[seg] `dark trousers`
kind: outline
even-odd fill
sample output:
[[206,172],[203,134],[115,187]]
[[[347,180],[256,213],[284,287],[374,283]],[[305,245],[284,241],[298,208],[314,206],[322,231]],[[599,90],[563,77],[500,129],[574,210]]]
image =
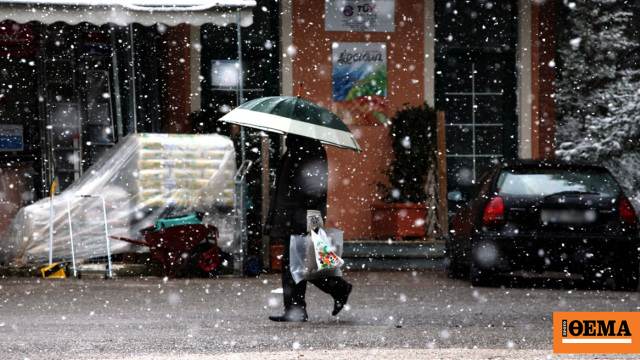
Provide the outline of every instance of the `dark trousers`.
[[[307,281],[303,280],[296,284],[290,270],[290,237],[283,240],[284,245],[282,263],[282,279],[284,306],[285,311],[294,308],[301,308],[306,309],[305,295],[306,291]],[[308,280],[322,291],[332,296],[334,299],[339,297],[346,292],[349,284],[341,277],[329,277]]]

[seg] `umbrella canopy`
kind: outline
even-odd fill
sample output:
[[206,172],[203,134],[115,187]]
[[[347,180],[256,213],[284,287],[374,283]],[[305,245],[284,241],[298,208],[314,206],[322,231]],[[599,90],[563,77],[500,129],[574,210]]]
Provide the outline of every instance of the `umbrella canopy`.
[[276,96],[256,99],[246,102],[221,118],[221,121],[277,133],[289,133],[316,139],[325,144],[357,151],[362,151],[355,138],[340,118],[330,111],[300,97],[290,97]]

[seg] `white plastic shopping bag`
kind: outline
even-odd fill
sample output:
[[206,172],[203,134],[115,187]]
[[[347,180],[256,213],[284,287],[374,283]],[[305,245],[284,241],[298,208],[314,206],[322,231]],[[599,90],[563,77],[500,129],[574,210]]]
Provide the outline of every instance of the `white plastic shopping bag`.
[[297,283],[303,280],[310,280],[318,278],[333,276],[341,276],[342,274],[340,267],[344,262],[341,258],[343,246],[343,232],[336,229],[322,229],[320,228],[316,234],[313,230],[309,235],[292,235],[290,240],[290,268],[294,281]]
[[311,236],[314,247],[314,255],[318,270],[329,270],[334,268],[338,268],[345,262],[340,257],[336,255],[332,248],[330,239],[322,228],[318,228],[317,233],[315,231],[311,231]]

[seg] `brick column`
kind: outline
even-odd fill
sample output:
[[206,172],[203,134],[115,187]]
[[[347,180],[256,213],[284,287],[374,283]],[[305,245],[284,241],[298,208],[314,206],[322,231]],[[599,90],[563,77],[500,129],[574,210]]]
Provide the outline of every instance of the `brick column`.
[[555,110],[555,93],[556,69],[555,65],[556,29],[556,1],[546,1],[542,2],[532,1],[532,50],[533,82],[532,91],[535,99],[532,103],[533,124],[532,129],[532,137],[537,140],[537,146],[534,145],[533,158],[555,158],[555,135],[556,131]]
[[162,67],[160,77],[161,75],[163,83],[162,90],[162,131],[168,133],[191,133],[191,125],[189,121],[190,102],[190,28],[187,24],[182,24],[174,27],[167,27],[163,40],[162,50],[164,53],[161,61]]

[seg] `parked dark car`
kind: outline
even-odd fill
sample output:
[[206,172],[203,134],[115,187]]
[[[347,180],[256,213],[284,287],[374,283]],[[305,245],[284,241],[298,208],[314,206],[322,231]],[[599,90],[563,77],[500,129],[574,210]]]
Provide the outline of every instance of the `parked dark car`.
[[[459,209],[451,223],[451,232],[446,242],[447,275],[457,278],[469,277],[473,285],[489,285],[497,274],[524,271],[532,273],[562,272],[565,276],[579,274],[590,284],[611,285],[617,290],[636,291],[638,286],[640,249],[637,217],[632,205],[610,172],[601,166],[537,160],[524,161],[506,161],[499,164],[479,179],[470,196],[458,202]],[[449,193],[450,199],[460,197],[459,193]]]

